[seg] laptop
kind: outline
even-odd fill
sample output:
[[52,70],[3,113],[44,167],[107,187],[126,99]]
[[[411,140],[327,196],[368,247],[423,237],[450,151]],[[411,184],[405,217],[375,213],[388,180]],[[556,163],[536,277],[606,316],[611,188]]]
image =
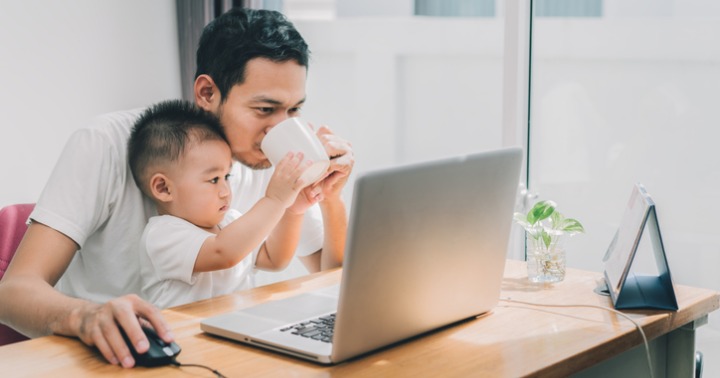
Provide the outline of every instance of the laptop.
[[334,364],[488,312],[498,304],[522,159],[521,148],[506,148],[497,150],[373,171],[356,178],[340,284],[284,299],[267,302],[236,311],[207,318],[201,321],[201,329],[207,333],[323,364]]

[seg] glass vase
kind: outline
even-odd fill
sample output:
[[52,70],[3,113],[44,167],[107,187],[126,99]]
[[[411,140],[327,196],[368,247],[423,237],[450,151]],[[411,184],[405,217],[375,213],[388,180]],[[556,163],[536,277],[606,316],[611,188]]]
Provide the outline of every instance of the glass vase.
[[563,281],[565,277],[566,265],[566,261],[565,248],[560,237],[548,246],[541,242],[537,243],[533,240],[528,239],[527,250],[527,268],[528,278],[531,282],[540,283],[551,283]]

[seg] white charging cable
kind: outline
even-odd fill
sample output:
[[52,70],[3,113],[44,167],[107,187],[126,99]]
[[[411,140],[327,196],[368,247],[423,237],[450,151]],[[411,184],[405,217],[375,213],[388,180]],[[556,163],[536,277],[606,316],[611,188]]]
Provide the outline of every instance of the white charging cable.
[[623,317],[633,323],[642,337],[644,344],[645,350],[650,376],[650,378],[654,378],[655,377],[652,364],[649,345],[647,338],[641,325],[626,314],[623,313],[614,309],[597,305],[579,304],[570,304],[566,305],[562,304],[547,304],[535,303],[511,299],[512,298],[500,298],[501,301],[539,307],[549,307],[568,308],[583,307],[600,309],[612,312]]

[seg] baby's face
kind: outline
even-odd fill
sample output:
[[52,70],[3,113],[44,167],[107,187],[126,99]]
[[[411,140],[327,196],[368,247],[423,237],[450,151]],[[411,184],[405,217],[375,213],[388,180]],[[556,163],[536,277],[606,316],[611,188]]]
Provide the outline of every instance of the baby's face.
[[220,223],[230,206],[232,195],[228,179],[231,170],[232,162],[231,150],[228,144],[219,140],[209,140],[196,143],[191,143],[186,146],[186,150],[172,171],[171,178],[173,182],[172,205],[172,215],[180,217],[202,228],[213,228]]

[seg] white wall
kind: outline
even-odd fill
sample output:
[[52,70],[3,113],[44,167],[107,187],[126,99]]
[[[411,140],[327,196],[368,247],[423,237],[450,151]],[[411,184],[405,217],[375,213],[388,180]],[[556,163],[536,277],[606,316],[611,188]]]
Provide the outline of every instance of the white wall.
[[473,19],[441,19],[402,17],[398,18],[355,18],[330,21],[296,21],[295,25],[305,37],[312,51],[308,81],[308,99],[303,111],[305,117],[318,123],[326,123],[351,141],[357,156],[355,172],[359,174],[368,170],[496,148],[502,146],[502,80],[503,20]]
[[336,11],[338,17],[387,17],[412,16],[414,13],[414,0],[365,0],[361,1],[353,0],[334,0]]
[[164,99],[180,97],[180,89],[175,4],[174,0],[66,0],[62,1],[46,0],[22,1],[0,0],[0,69],[3,79],[0,89],[0,171],[2,175],[0,190],[0,206],[15,203],[36,201],[63,145],[73,130],[86,126],[91,118],[102,113],[142,106]]

